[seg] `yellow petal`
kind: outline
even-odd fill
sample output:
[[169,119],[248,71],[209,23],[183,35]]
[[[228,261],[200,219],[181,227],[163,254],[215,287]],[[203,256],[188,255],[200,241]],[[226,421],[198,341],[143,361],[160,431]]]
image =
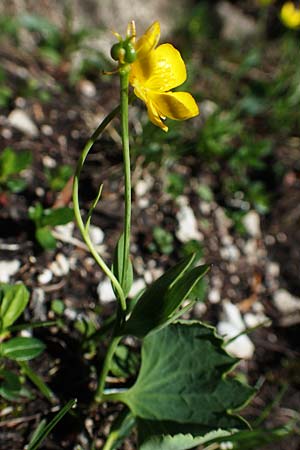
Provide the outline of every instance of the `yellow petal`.
[[184,120],[195,116],[199,114],[199,109],[192,95],[186,92],[177,92],[159,93],[150,91],[148,95],[149,100],[151,100],[157,111],[160,117],[164,116],[176,120]]
[[138,58],[141,59],[145,57],[151,51],[155,48],[160,38],[160,25],[158,21],[155,21],[138,40],[135,45],[135,49],[137,53]]
[[280,16],[283,23],[288,27],[293,29],[294,28],[298,28],[300,25],[300,9],[296,8],[294,4],[291,2],[286,2],[282,7],[281,9]]
[[151,100],[148,100],[146,104],[147,106],[148,115],[151,122],[155,125],[159,127],[164,131],[167,132],[168,130],[168,128],[161,119],[160,115],[154,104]]
[[152,51],[143,59],[138,58],[131,66],[130,82],[133,87],[139,85],[145,88],[160,92],[166,92],[180,85],[185,81],[187,76],[185,65],[178,50],[174,48],[171,44],[162,44]]

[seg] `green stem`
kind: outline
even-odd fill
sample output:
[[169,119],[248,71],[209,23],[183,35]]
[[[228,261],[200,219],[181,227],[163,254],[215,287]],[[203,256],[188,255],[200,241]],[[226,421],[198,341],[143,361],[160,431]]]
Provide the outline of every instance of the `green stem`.
[[103,392],[105,385],[105,381],[111,365],[112,358],[114,354],[119,342],[121,338],[121,336],[114,336],[111,341],[107,351],[100,376],[96,393],[95,400],[97,402],[102,402],[103,400]]
[[131,180],[130,157],[128,123],[128,95],[129,73],[127,64],[123,69],[120,70],[120,93],[121,115],[122,142],[123,150],[124,175],[125,187],[124,195],[125,197],[124,231],[124,244],[123,253],[122,276],[122,283],[124,283],[127,274],[130,250],[131,217]]
[[81,171],[88,153],[99,136],[120,110],[120,106],[118,106],[109,114],[105,118],[95,131],[91,137],[87,142],[80,156],[75,172],[73,184],[73,198],[74,212],[77,223],[83,238],[92,255],[99,266],[111,281],[118,295],[118,298],[120,302],[121,308],[124,312],[126,309],[126,301],[123,290],[119,282],[113,273],[106,264],[95,248],[91,240],[82,218],[80,211],[79,198],[79,182]]
[[21,368],[23,372],[39,390],[50,402],[53,402],[55,398],[54,394],[44,381],[32,370],[27,362],[28,361],[18,361],[18,363]]

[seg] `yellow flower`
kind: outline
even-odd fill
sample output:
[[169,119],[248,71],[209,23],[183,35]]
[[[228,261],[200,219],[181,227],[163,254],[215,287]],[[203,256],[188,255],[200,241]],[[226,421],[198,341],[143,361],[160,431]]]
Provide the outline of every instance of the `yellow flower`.
[[300,26],[300,9],[295,6],[293,2],[290,1],[285,3],[284,4],[281,9],[280,13],[280,17],[282,21],[287,27],[292,29],[299,28]]
[[170,92],[181,84],[187,79],[186,68],[179,52],[170,44],[164,44],[157,46],[160,36],[160,25],[156,20],[148,29],[140,39],[135,43],[135,47],[137,58],[131,65],[129,80],[134,89],[135,94],[146,104],[150,121],[155,125],[161,128],[165,131],[169,131],[163,120],[167,117],[176,120],[184,120],[195,116],[199,114],[199,109],[192,95],[186,92]]

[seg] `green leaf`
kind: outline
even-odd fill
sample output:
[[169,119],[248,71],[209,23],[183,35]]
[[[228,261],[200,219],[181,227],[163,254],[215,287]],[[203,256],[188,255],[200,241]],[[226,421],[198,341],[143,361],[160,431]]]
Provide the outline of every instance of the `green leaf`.
[[18,376],[14,373],[8,370],[2,368],[1,370],[0,368],[0,379],[4,379],[0,385],[0,395],[4,398],[9,401],[14,401],[19,399],[22,386]]
[[14,323],[23,312],[26,307],[29,300],[29,292],[24,284],[11,285],[7,284],[0,284],[0,332],[6,329]]
[[115,450],[119,449],[121,445],[124,440],[131,432],[135,424],[136,420],[127,408],[121,412],[117,417],[113,423],[110,430],[109,435],[106,442],[105,448],[111,450]]
[[51,227],[59,225],[63,225],[68,223],[73,220],[74,216],[74,214],[73,209],[72,209],[68,207],[60,207],[62,208],[45,209],[43,213],[42,222],[42,226],[51,226]]
[[140,372],[136,382],[130,389],[117,395],[118,400],[126,403],[136,417],[149,420],[178,422],[182,424],[197,424],[207,427],[207,431],[218,429],[240,428],[245,426],[241,418],[232,413],[243,407],[249,400],[254,393],[254,389],[241,383],[234,378],[225,376],[237,361],[227,354],[222,347],[224,341],[215,335],[214,329],[199,322],[188,322],[180,321],[147,336],[144,341],[142,348],[142,362]]
[[[206,444],[212,442],[217,438],[225,438],[232,434],[228,431],[223,430],[219,430],[213,431],[201,436],[194,437],[192,434],[184,434],[178,433],[173,436],[166,434],[154,435],[148,438],[139,446],[139,450],[187,450],[195,447],[201,445]],[[138,427],[141,425],[138,421]]]
[[40,446],[44,440],[52,430],[62,419],[66,413],[76,406],[76,400],[72,399],[61,409],[49,423],[49,424],[39,427],[38,428],[34,433],[27,447],[26,446],[27,450],[37,450]]
[[[133,271],[132,264],[130,259],[128,259],[127,268],[127,272],[125,273],[123,279],[123,262],[124,240],[124,235],[123,232],[118,241],[115,252],[113,261],[112,270],[118,281],[119,281],[124,292],[125,297],[127,297],[131,288],[133,280]],[[114,290],[115,294],[117,295],[116,291]]]
[[9,359],[20,361],[26,361],[34,358],[41,354],[45,348],[45,344],[39,340],[35,338],[20,337],[16,337],[0,344],[0,355]]
[[29,217],[38,227],[41,222],[41,217],[42,219],[44,209],[43,208],[41,204],[41,203],[38,202],[35,206],[30,206],[28,212]]
[[15,174],[19,174],[23,170],[31,163],[32,155],[30,151],[15,152],[11,147],[5,148],[0,156],[0,179],[4,181],[10,176]]
[[35,235],[38,242],[41,246],[42,247],[47,250],[51,250],[56,248],[56,240],[52,234],[49,228],[45,226],[37,229]]
[[11,179],[7,181],[7,188],[8,188],[10,192],[17,193],[18,193],[22,191],[26,188],[27,184],[27,180],[19,178],[20,179]]
[[192,255],[185,258],[156,281],[145,291],[137,303],[129,319],[124,327],[124,334],[131,334],[141,338],[143,337],[155,328],[160,326],[169,321],[172,316],[180,305],[188,296],[194,287],[210,268],[206,265],[197,267],[189,271],[189,269],[196,255]]
[[110,368],[112,374],[117,377],[122,377],[126,378],[137,374],[139,365],[139,359],[136,353],[130,350],[127,346],[123,345],[119,345],[116,350],[114,354]]

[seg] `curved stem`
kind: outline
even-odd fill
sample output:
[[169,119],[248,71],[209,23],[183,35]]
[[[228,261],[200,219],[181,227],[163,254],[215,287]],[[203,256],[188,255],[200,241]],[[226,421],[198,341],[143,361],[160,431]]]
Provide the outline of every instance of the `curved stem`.
[[125,198],[124,230],[124,244],[123,253],[122,276],[122,284],[124,281],[127,274],[130,249],[131,216],[131,183],[130,160],[129,138],[128,127],[128,95],[129,73],[128,66],[126,66],[120,70],[120,88],[121,110],[121,118],[122,138],[123,154],[124,172],[125,190],[124,194]]
[[93,257],[99,266],[111,281],[117,293],[121,308],[124,312],[126,309],[126,301],[123,290],[118,280],[94,247],[84,223],[80,212],[79,197],[79,180],[82,168],[86,158],[91,148],[99,136],[120,110],[120,106],[118,106],[109,114],[105,118],[95,131],[91,137],[87,142],[80,156],[75,172],[73,184],[73,198],[74,212],[76,220],[82,236]]

